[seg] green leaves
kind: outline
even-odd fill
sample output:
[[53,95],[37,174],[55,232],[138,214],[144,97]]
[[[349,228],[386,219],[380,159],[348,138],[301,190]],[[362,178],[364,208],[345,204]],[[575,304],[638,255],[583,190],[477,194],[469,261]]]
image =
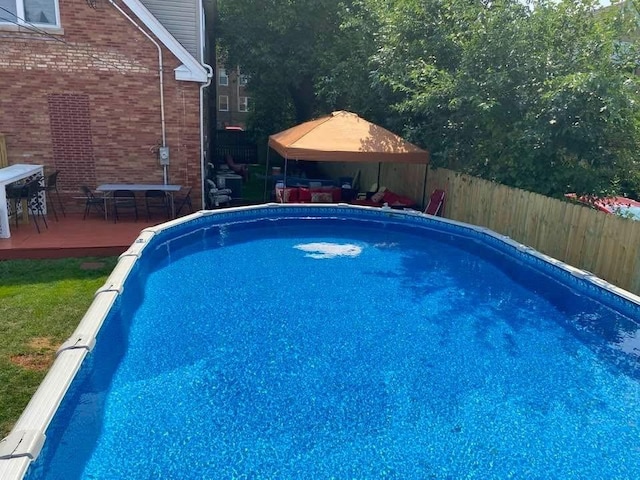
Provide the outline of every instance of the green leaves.
[[340,38],[340,12],[343,4],[337,0],[265,0],[260,2],[253,0],[220,0],[217,33],[219,48],[225,53],[227,66],[239,65],[242,71],[250,76],[249,88],[256,97],[254,103],[259,117],[275,110],[286,111],[286,115],[276,114],[276,116],[285,119],[293,115],[296,121],[305,121],[316,113],[316,83],[335,63],[335,52],[340,43],[335,40]]
[[219,44],[228,52],[229,61],[251,75],[250,89],[255,97],[254,124],[269,134],[313,116],[345,108],[392,129],[431,151],[433,163],[541,193],[560,196],[567,192],[599,194],[609,192],[640,194],[637,154],[640,141],[640,91],[636,74],[640,61],[638,44],[640,17],[631,3],[600,11],[596,0],[541,0],[525,4],[515,0],[484,1],[473,0],[220,0]]
[[[617,178],[637,178],[634,156],[638,146],[638,99],[636,78],[629,69],[638,59],[634,42],[619,43],[618,17],[596,13],[593,1],[534,2],[531,8],[511,0],[489,3],[454,0],[406,0],[391,2],[391,11],[376,10],[385,35],[376,38],[384,41],[376,47],[377,81],[402,97],[389,107],[401,115],[414,141],[432,150],[434,162],[515,186],[557,196],[572,190],[599,194],[615,190]],[[638,186],[626,185],[639,192]]]

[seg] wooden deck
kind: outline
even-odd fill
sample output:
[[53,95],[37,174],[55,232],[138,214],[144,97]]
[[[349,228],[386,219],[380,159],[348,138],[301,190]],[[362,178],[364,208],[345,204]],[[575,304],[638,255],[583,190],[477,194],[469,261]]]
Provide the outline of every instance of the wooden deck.
[[137,237],[141,230],[149,226],[163,222],[162,218],[149,222],[144,215],[136,222],[131,218],[123,218],[116,223],[106,220],[98,215],[93,215],[84,220],[81,213],[67,213],[66,217],[59,216],[59,222],[55,221],[53,215],[47,215],[48,229],[40,222],[41,233],[38,233],[32,219],[29,224],[20,224],[17,228],[13,222],[11,228],[11,237],[7,239],[0,239],[0,260],[17,259],[32,259],[119,255],[124,252]]

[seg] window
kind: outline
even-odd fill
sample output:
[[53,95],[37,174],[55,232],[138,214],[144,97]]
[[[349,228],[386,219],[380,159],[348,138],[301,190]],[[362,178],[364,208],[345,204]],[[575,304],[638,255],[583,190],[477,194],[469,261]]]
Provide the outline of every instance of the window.
[[58,0],[0,0],[0,23],[4,23],[24,25],[34,24],[41,26],[59,26],[59,15]]
[[220,95],[219,98],[219,111],[229,111],[229,105],[228,96],[226,95]]
[[238,111],[241,112],[247,112],[248,110],[249,97],[239,97],[238,106]]
[[241,74],[239,77],[239,82],[240,86],[246,86],[247,84],[249,79],[248,75]]
[[227,74],[225,69],[219,69],[219,85],[222,86],[228,86],[229,82],[229,78]]

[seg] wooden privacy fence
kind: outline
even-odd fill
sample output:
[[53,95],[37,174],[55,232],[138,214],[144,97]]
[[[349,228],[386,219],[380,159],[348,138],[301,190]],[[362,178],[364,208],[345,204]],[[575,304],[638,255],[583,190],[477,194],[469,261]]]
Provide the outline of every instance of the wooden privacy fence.
[[[381,164],[380,184],[402,194],[410,196],[423,205],[436,187],[447,191],[443,216],[454,220],[486,227],[546,254],[576,267],[589,271],[611,283],[636,294],[640,295],[640,222],[594,210],[584,206],[517,189],[444,169],[428,169],[425,195],[423,199],[423,187],[425,167],[420,165]],[[322,163],[323,169],[333,177],[353,175],[357,169],[361,171],[361,190],[366,190],[377,178],[378,164]]]
[[429,169],[427,184],[427,189],[430,193],[434,188],[441,188],[448,192],[443,216],[451,219],[487,227],[559,260],[588,271],[609,282],[636,294],[640,294],[640,222],[601,212],[579,205],[510,187],[443,169]]

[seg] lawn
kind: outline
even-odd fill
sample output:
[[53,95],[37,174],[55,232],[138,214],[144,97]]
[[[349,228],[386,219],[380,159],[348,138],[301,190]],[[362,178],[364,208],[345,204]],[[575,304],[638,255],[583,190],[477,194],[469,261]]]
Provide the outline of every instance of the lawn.
[[30,260],[0,261],[0,439],[8,433],[40,383],[54,359],[56,350],[71,334],[92,302],[95,291],[102,285],[117,262],[117,257],[51,260]]

